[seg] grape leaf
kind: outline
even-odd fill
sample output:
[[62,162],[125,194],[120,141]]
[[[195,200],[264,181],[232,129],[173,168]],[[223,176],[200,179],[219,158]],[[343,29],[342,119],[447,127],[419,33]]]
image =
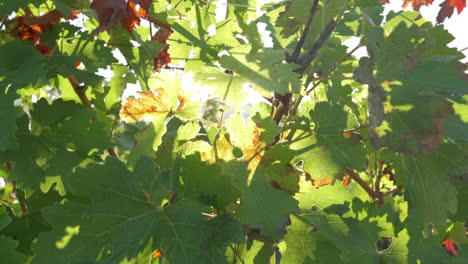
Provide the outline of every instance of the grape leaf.
[[2,261],[5,261],[5,263],[18,264],[24,263],[25,257],[23,254],[18,253],[15,249],[18,243],[17,241],[5,236],[0,236],[0,253],[2,256]]
[[[100,121],[94,121],[92,120],[95,115],[93,111],[83,106],[70,101],[66,102],[59,99],[50,104],[45,99],[41,99],[34,105],[34,109],[29,113],[38,128],[38,132],[32,132],[29,128],[29,121],[27,117],[19,119],[18,124],[17,138],[18,150],[9,152],[7,161],[14,161],[14,166],[10,173],[9,177],[13,180],[17,180],[18,184],[22,186],[30,191],[38,188],[42,183],[46,183],[46,168],[48,171],[49,176],[57,176],[57,173],[70,172],[73,168],[65,166],[77,165],[82,161],[87,158],[90,151],[95,150],[101,151],[111,146],[107,131],[104,123]],[[45,161],[57,161],[57,164],[50,165]],[[63,161],[64,158],[69,158],[69,160]],[[47,184],[50,188],[51,181]],[[38,157],[42,158],[40,163]]]
[[2,111],[0,111],[0,123],[3,124],[0,128],[0,151],[3,151],[7,149],[15,147],[15,143],[16,135],[15,137],[16,127],[16,119],[22,115],[22,111],[14,105],[14,100],[18,98],[12,92],[8,92],[10,93],[0,95],[0,103],[3,107]]
[[[420,31],[416,25],[408,27],[401,21],[386,37],[382,28],[377,28],[368,34],[370,39],[368,47],[371,58],[361,58],[360,66],[355,73],[355,79],[369,85],[369,114],[371,119],[370,130],[372,145],[376,148],[387,146],[394,150],[409,153],[430,153],[437,149],[441,137],[445,132],[441,124],[454,112],[451,104],[447,102],[447,97],[451,94],[466,94],[468,82],[462,68],[456,63],[448,63],[433,56],[429,57],[424,57],[425,55],[430,56],[432,49],[440,49],[442,43],[429,41],[431,27],[426,31]],[[400,49],[395,49],[390,43],[398,45]],[[412,36],[420,41],[414,41],[407,37]],[[375,76],[371,75],[373,68],[376,72]],[[442,82],[438,76],[445,76]],[[447,82],[452,84],[447,87]]]
[[[316,261],[327,263],[335,257],[342,257],[338,262],[335,258],[334,263],[373,263],[390,261],[405,262],[408,251],[404,243],[406,238],[402,235],[397,237],[395,233],[399,221],[397,213],[402,206],[401,202],[387,203],[384,207],[379,209],[375,208],[375,204],[361,199],[368,199],[362,189],[357,186],[346,187],[341,185],[329,185],[307,193],[300,193],[295,196],[301,209],[301,214],[295,214],[292,218],[295,226],[291,225],[285,238],[286,244],[285,259],[290,261],[301,259],[316,259]],[[388,249],[380,250],[376,245],[379,237],[392,237],[393,239]],[[304,250],[304,244],[300,241],[305,241],[312,246],[313,251]],[[290,246],[292,251],[288,253]],[[311,240],[312,237],[317,239]]]
[[[44,209],[44,214],[54,228],[51,232],[41,234],[35,247],[37,254],[33,263],[47,263],[51,261],[63,263],[80,263],[98,260],[110,263],[117,263],[125,258],[132,258],[145,249],[148,243],[152,243],[153,247],[159,250],[170,263],[226,263],[224,252],[229,243],[237,241],[240,230],[239,224],[226,215],[204,221],[201,214],[206,206],[198,201],[197,196],[188,197],[170,204],[165,204],[170,197],[171,173],[160,171],[150,159],[144,158],[139,160],[133,172],[128,171],[122,162],[109,157],[103,165],[91,164],[85,169],[80,169],[69,179],[67,188],[77,195],[89,197],[93,202],[89,204],[81,204],[69,202]],[[133,230],[130,234],[124,230]]]
[[106,108],[110,109],[117,103],[119,103],[124,90],[126,88],[127,80],[129,76],[129,70],[126,66],[118,64],[113,64],[112,67],[114,74],[110,83],[110,87],[106,93],[105,98]]
[[432,4],[434,0],[403,0],[403,8],[405,8],[410,4],[412,4],[413,9],[419,11],[419,8],[420,10],[421,6],[428,5]]
[[91,34],[85,32],[81,32],[76,36],[72,33],[80,29],[77,27],[73,27],[66,23],[62,23],[54,27],[54,30],[57,30],[61,36],[58,47],[63,55],[67,55],[73,58],[73,67],[76,62],[80,62],[84,64],[87,71],[94,73],[100,68],[105,68],[113,63],[117,62],[112,53],[112,49],[105,44],[107,43],[102,40],[97,39]]
[[308,222],[303,220],[301,216],[293,215],[291,217],[291,225],[287,227],[287,233],[284,239],[285,247],[281,250],[282,254],[281,263],[287,264],[320,262],[325,263],[340,263],[342,262],[339,256],[342,252],[332,244],[320,233],[315,231],[313,226],[311,226]]
[[[4,87],[8,86],[8,84],[14,84],[13,88],[21,88],[30,84],[38,86],[45,83],[45,76],[47,76],[47,60],[45,56],[38,52],[32,43],[22,40],[15,40],[6,42],[0,50],[0,56],[2,63],[0,66],[0,76],[5,77],[2,81]],[[23,73],[27,72],[27,74]]]
[[134,30],[136,26],[140,24],[140,18],[146,18],[148,10],[152,2],[147,0],[132,0],[128,1],[120,0],[94,0],[91,5],[91,8],[95,10],[98,15],[100,26],[94,30],[94,33],[98,33],[103,31],[108,30],[116,23],[121,22],[122,26],[130,32]]
[[178,193],[181,198],[188,197],[195,195],[200,195],[202,200],[218,209],[222,211],[226,211],[226,207],[230,206],[237,200],[240,195],[240,191],[233,183],[237,175],[224,173],[221,164],[210,164],[202,162],[199,154],[185,157],[181,162],[181,174],[184,184]]
[[[190,101],[189,96],[181,91],[180,78],[176,77],[173,75],[164,75],[163,78],[167,78],[168,81],[165,83],[169,88],[158,87],[162,82],[155,78],[149,79],[150,85],[155,91],[148,91],[138,92],[141,97],[139,98],[129,98],[123,104],[120,113],[121,119],[129,123],[139,121],[146,117],[151,117],[164,120],[174,115],[180,119],[187,120],[195,117],[200,107],[200,103]],[[171,85],[171,78],[177,85]]]
[[19,8],[21,8],[25,6],[31,2],[30,0],[18,0],[16,1],[1,1],[0,4],[0,17],[4,17],[11,14],[12,12],[16,12]]
[[239,113],[237,113],[230,117],[226,122],[226,128],[229,135],[230,141],[234,146],[239,147],[242,151],[244,160],[249,160],[255,157],[259,157],[259,153],[265,145],[273,141],[280,129],[276,123],[269,117],[264,117],[257,111],[254,116],[253,116],[245,123],[243,116]]
[[[241,223],[260,230],[260,233],[269,237],[274,240],[278,240],[283,236],[285,228],[289,221],[288,218],[289,214],[297,209],[297,202],[285,192],[280,190],[275,189],[271,186],[270,181],[265,174],[265,170],[261,167],[258,167],[247,190],[245,192],[241,200],[241,204],[237,210],[237,214]],[[270,201],[276,201],[273,203]]]
[[337,177],[342,175],[342,170],[347,167],[358,168],[363,167],[365,162],[365,150],[359,135],[352,133],[342,133],[346,130],[357,126],[357,122],[356,118],[352,113],[348,112],[344,106],[338,105],[334,105],[324,102],[316,103],[315,109],[310,112],[310,119],[306,116],[306,120],[314,119],[315,123],[315,132],[311,132],[309,127],[302,127],[298,124],[290,126],[293,131],[289,132],[294,134],[292,140],[291,149],[295,150],[297,154],[293,162],[303,161],[303,169],[312,176],[313,179],[321,179],[331,182]]
[[430,223],[439,227],[445,226],[448,213],[456,214],[457,206],[457,190],[448,179],[449,174],[460,171],[466,166],[464,161],[466,154],[463,154],[455,145],[445,144],[440,146],[439,150],[435,153],[430,155],[407,155],[401,154],[396,163],[396,174],[399,179],[398,182],[405,184],[405,198],[407,199],[409,207],[409,214],[414,215],[413,221],[416,221],[426,228]]
[[235,75],[225,71],[215,66],[206,66],[201,69],[201,71],[194,76],[194,81],[200,81],[201,85],[212,87],[214,88],[213,92],[217,95],[224,101],[231,105],[237,110],[241,110],[241,106],[244,101],[246,94],[242,86],[248,82],[248,80],[241,76]]
[[11,221],[11,220],[10,216],[6,213],[6,208],[4,207],[0,209],[0,231],[8,225]]
[[260,93],[268,96],[272,92],[277,92],[281,94],[288,92],[293,92],[298,93],[300,90],[301,82],[298,76],[300,75],[293,71],[298,68],[298,65],[284,62],[285,59],[283,50],[277,49],[265,49],[254,55],[250,53],[250,45],[244,45],[230,50],[232,55],[225,55],[221,57],[220,62],[223,67],[232,71],[248,80],[252,83],[255,90]]

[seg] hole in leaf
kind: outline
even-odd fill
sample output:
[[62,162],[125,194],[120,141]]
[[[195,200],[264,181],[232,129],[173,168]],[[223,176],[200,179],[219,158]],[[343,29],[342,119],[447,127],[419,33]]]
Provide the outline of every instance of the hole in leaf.
[[69,142],[66,146],[67,151],[72,152],[76,151],[76,147],[73,143]]
[[314,226],[308,226],[306,230],[307,234],[312,234],[310,233],[318,232],[318,229]]
[[385,251],[389,249],[393,242],[393,238],[391,237],[380,237],[376,242],[376,247],[378,251],[380,253]]
[[322,210],[319,206],[314,204],[313,206],[312,204],[311,210],[310,208],[312,214],[315,214],[321,212]]

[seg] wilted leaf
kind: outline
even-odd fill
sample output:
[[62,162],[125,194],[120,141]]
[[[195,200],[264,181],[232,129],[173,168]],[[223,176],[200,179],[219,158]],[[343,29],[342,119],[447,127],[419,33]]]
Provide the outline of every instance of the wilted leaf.
[[438,23],[442,23],[446,18],[450,18],[451,17],[456,7],[458,14],[460,14],[466,6],[466,0],[445,0],[444,2],[440,4],[441,8],[438,14],[436,19]]
[[146,117],[159,117],[163,116],[170,117],[175,114],[180,118],[191,119],[191,111],[187,111],[198,105],[196,104],[191,104],[190,100],[186,95],[180,94],[170,93],[164,88],[157,88],[154,92],[149,90],[137,93],[142,97],[138,98],[130,98],[124,103],[120,113],[122,120],[131,123],[139,121]]
[[429,5],[433,3],[434,0],[403,0],[403,2],[404,2],[402,7],[405,8],[411,3],[414,10],[419,10],[421,6],[425,5]]
[[94,33],[98,33],[103,31],[108,30],[115,24],[121,22],[122,26],[130,32],[134,30],[136,26],[140,24],[140,19],[147,16],[148,9],[152,2],[149,0],[131,0],[127,1],[123,0],[94,0],[91,5],[91,8],[95,10],[98,15],[100,26],[94,30]]

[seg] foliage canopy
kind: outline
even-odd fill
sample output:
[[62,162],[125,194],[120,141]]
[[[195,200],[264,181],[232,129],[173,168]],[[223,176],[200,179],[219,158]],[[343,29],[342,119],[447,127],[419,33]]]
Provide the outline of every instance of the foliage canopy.
[[[256,0],[228,0],[223,2],[156,0],[0,0],[0,181],[0,252],[2,263],[204,263],[468,263],[468,177],[468,76],[461,52],[446,45],[454,39],[441,25],[434,25],[420,17],[418,10],[423,5],[432,4],[432,0],[404,0],[403,5],[411,5],[416,11],[382,13],[384,4],[376,0],[299,0],[264,3],[258,11]],[[213,89],[214,98],[202,103],[194,98],[180,76],[191,71],[197,84]],[[440,23],[466,7],[466,0],[445,0],[436,19]],[[135,98],[121,98],[128,84],[137,84],[143,89]],[[253,92],[262,100],[251,105],[247,121],[245,107]],[[360,38],[356,48],[349,48],[342,43],[351,37]],[[97,73],[101,68],[113,73],[107,79]],[[355,51],[365,49],[368,55],[356,58]],[[260,33],[259,26],[264,26],[267,33]]]

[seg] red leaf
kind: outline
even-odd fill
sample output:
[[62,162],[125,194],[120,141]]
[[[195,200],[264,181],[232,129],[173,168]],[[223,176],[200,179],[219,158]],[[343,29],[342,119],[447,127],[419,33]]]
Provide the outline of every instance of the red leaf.
[[160,28],[152,38],[153,41],[158,41],[163,44],[165,44],[167,40],[170,36],[172,33],[172,31],[164,28]]
[[345,186],[349,186],[350,182],[351,184],[351,180],[352,180],[350,176],[346,176],[343,178],[342,185]]
[[34,43],[38,42],[40,38],[40,34],[46,29],[52,30],[55,23],[59,23],[63,15],[57,10],[53,10],[41,16],[34,16],[29,14],[15,18],[6,22],[8,24],[16,23],[10,31],[10,33],[13,37],[30,41],[30,42]]
[[98,15],[98,18],[100,23],[99,27],[94,30],[93,33],[98,33],[103,31],[108,30],[115,24],[121,22],[122,26],[126,29],[131,32],[135,29],[136,25],[139,25],[141,18],[146,18],[149,8],[152,2],[151,0],[127,0],[129,1],[121,0],[94,0],[91,5],[91,8],[95,10]]
[[441,8],[438,14],[436,19],[438,23],[442,23],[446,18],[450,18],[453,14],[455,7],[457,10],[458,14],[460,14],[466,6],[466,0],[447,0],[440,4]]
[[77,19],[79,14],[80,14],[80,11],[74,10],[72,10],[72,14],[67,17],[67,19],[72,20]]
[[43,44],[37,44],[35,45],[38,51],[45,55],[51,55],[51,52],[47,46]]
[[450,238],[446,238],[442,243],[442,245],[451,255],[456,256],[458,255],[456,244]]

